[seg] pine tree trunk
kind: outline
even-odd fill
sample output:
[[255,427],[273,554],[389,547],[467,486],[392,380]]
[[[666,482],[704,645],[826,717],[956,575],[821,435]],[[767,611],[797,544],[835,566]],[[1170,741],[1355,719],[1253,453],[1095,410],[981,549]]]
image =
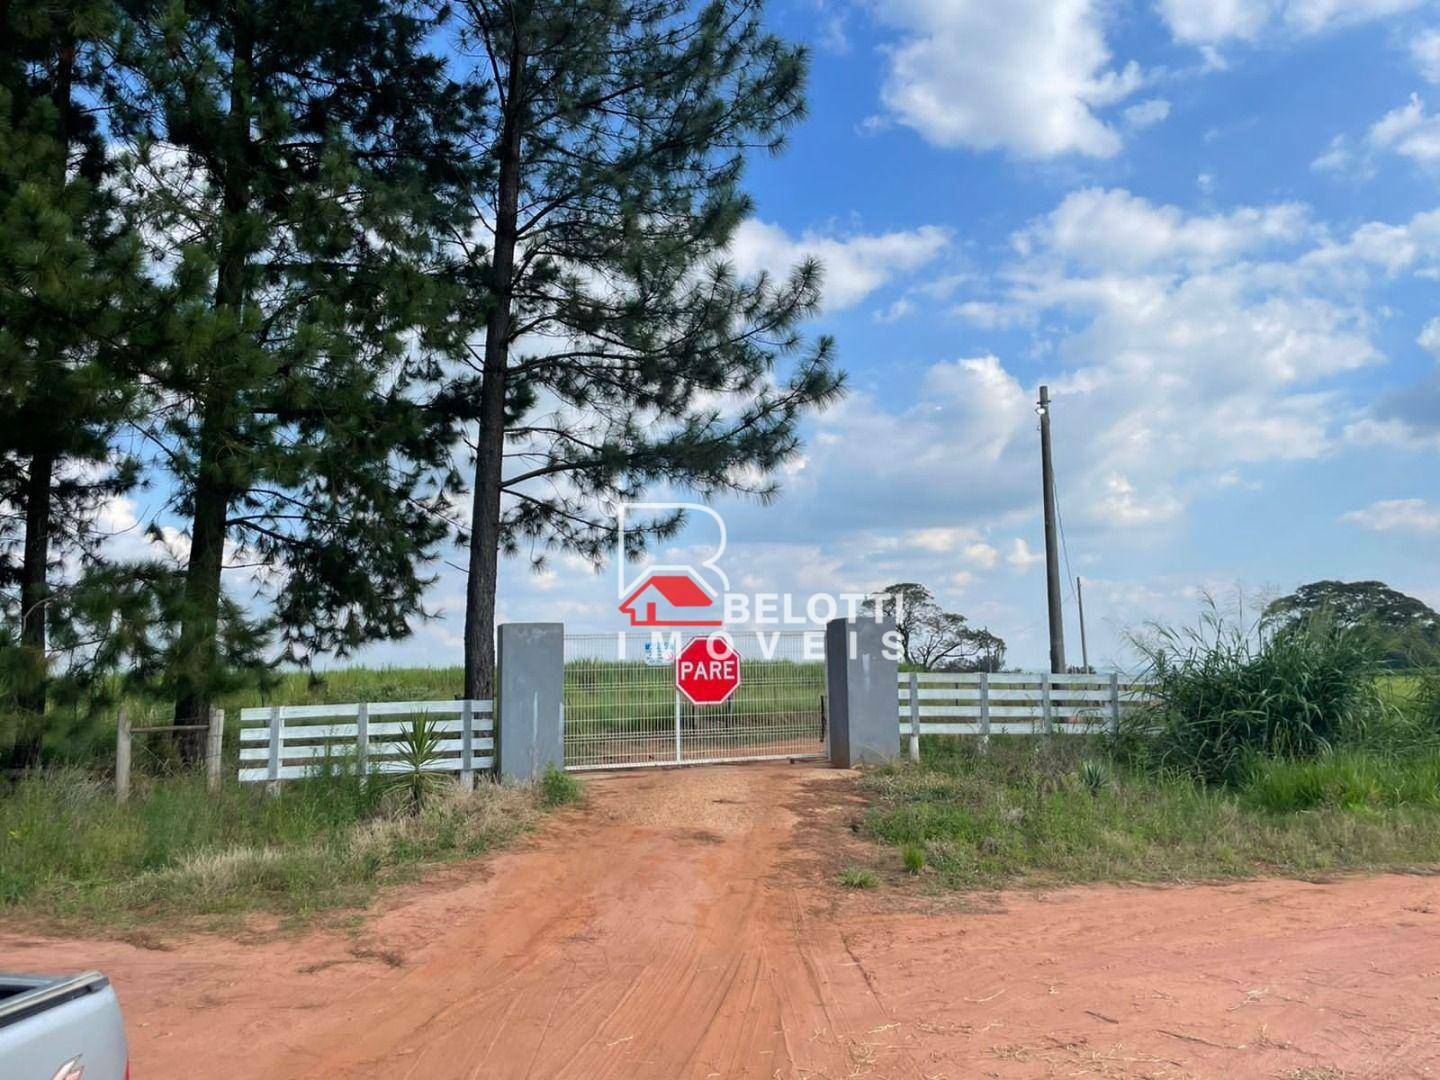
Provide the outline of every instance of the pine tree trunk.
[[48,568],[50,544],[51,489],[55,456],[49,450],[36,451],[31,460],[26,495],[26,528],[20,586],[21,598],[21,643],[26,655],[28,669],[19,694],[21,709],[35,718],[36,725],[16,749],[16,755],[24,765],[36,764],[41,738],[39,722],[45,712],[46,702],[45,664],[47,644]]
[[513,45],[505,103],[505,115],[499,147],[500,166],[490,273],[493,304],[487,317],[467,585],[464,642],[465,696],[470,699],[491,699],[495,691],[495,607],[500,539],[501,497],[505,440],[505,398],[513,288],[514,253],[517,242],[525,57],[523,44],[517,35]]
[[[202,723],[209,715],[215,669],[218,657],[217,640],[224,544],[230,497],[216,475],[221,429],[219,403],[207,402],[201,437],[199,472],[195,489],[190,551],[186,574],[174,719],[177,724]],[[203,731],[179,732],[178,745],[183,763],[195,764],[204,756]]]
[[[196,468],[191,535],[180,636],[174,720],[176,724],[196,724],[208,721],[219,654],[217,643],[224,549],[233,492],[227,458],[235,452],[231,419],[233,402],[222,378],[221,385],[208,388],[203,397],[201,427]],[[230,77],[229,112],[235,143],[232,156],[226,161],[220,221],[221,238],[214,303],[217,310],[231,311],[240,326],[248,294],[246,280],[250,251],[243,219],[249,207],[249,107],[248,80],[252,77],[254,38],[244,12],[232,10],[234,45]],[[183,763],[196,765],[204,755],[204,731],[179,732],[178,744]]]
[[[42,727],[47,698],[46,656],[48,641],[48,626],[50,534],[55,453],[49,446],[35,450],[30,461],[25,501],[26,529],[21,571],[21,644],[27,656],[29,670],[18,694],[20,708],[33,716],[35,725],[16,748],[16,757],[25,765],[37,764],[43,739]],[[57,140],[60,145],[57,184],[62,187],[66,183],[70,142],[71,103],[75,62],[74,34],[66,33],[57,44],[55,77],[50,96],[57,115]]]

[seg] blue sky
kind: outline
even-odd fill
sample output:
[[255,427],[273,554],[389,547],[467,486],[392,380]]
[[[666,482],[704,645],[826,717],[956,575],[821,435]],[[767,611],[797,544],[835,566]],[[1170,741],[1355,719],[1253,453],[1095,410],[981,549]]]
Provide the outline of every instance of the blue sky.
[[[1071,569],[1085,578],[1093,657],[1123,662],[1123,634],[1150,619],[1192,619],[1200,590],[1256,597],[1321,577],[1381,578],[1440,607],[1440,321],[1440,303],[1440,8],[1401,0],[1153,3],[787,0],[769,11],[775,29],[813,49],[810,114],[780,158],[755,160],[747,176],[758,213],[734,244],[742,268],[782,268],[812,251],[827,265],[827,307],[812,328],[835,335],[852,390],[846,401],[808,424],[806,451],[771,507],[722,502],[731,541],[724,562],[736,587],[769,591],[853,590],[913,579],[1010,642],[1012,663],[1043,664],[1045,646],[1035,387],[1052,385],[1060,496]],[[560,559],[538,578],[520,563],[507,566],[499,605],[505,618],[562,618],[578,629],[616,628],[612,577]],[[434,596],[448,617],[404,643],[371,650],[371,659],[429,658],[458,646],[461,580],[447,571]],[[679,561],[712,539],[700,520],[661,561]],[[1070,651],[1078,654],[1074,609],[1067,591]]]
[[[1059,489],[1071,571],[1084,576],[1093,661],[1124,662],[1124,634],[1148,621],[1193,619],[1201,590],[1257,598],[1321,577],[1378,578],[1440,607],[1440,303],[1440,5],[1403,0],[775,0],[768,13],[775,30],[812,48],[810,115],[781,157],[753,161],[747,179],[758,213],[737,235],[732,253],[742,270],[784,269],[809,253],[826,263],[827,302],[810,329],[835,335],[852,390],[845,401],[806,423],[806,452],[787,472],[776,504],[719,503],[731,537],[724,563],[736,588],[777,592],[860,591],[910,579],[1010,642],[1012,664],[1044,663],[1045,621],[1035,388],[1052,386]],[[521,560],[503,567],[500,618],[562,620],[577,631],[619,628],[613,576],[560,557],[538,576]],[[441,618],[360,657],[374,663],[458,663],[464,576],[445,565],[429,599]],[[713,538],[700,519],[659,562],[684,561]],[[1078,658],[1074,608],[1067,590],[1069,649]]]

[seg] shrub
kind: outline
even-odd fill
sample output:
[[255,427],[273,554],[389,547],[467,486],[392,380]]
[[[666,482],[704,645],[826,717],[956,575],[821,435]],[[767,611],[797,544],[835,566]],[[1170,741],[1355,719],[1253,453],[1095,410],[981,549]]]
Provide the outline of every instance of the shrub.
[[[1318,617],[1278,630],[1262,621],[1247,630],[1225,620],[1212,609],[1197,628],[1183,630],[1155,629],[1149,639],[1137,642],[1147,658],[1157,708],[1131,714],[1129,747],[1161,767],[1178,769],[1209,782],[1239,783],[1245,779],[1255,755],[1304,761],[1330,749],[1342,738],[1362,740],[1366,726],[1378,720],[1384,711],[1377,685],[1382,670],[1369,637]],[[1137,730],[1158,726],[1151,739],[1135,738]]]
[[552,807],[569,804],[578,801],[582,792],[579,782],[570,774],[550,766],[537,782],[542,805]]

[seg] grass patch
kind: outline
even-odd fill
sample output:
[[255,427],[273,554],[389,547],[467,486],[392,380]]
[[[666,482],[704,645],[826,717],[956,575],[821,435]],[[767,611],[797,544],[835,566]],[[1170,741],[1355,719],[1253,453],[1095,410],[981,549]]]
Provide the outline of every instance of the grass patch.
[[1344,749],[1311,761],[1256,761],[1239,793],[1245,804],[1276,813],[1303,811],[1325,808],[1351,810],[1417,807],[1440,809],[1440,751],[1429,750],[1411,755],[1392,756],[1354,749]]
[[0,793],[0,913],[61,925],[122,927],[139,921],[156,928],[216,924],[226,918],[267,911],[296,921],[329,909],[364,906],[381,886],[411,878],[428,863],[477,856],[514,837],[537,820],[542,797],[538,789],[481,782],[473,793],[449,783],[416,808],[383,786],[342,775],[288,782],[277,797],[267,797],[262,786],[227,783],[218,794],[207,792],[198,777],[142,780],[127,806],[116,806],[112,788],[78,771],[55,771],[16,783]]
[[989,753],[979,753],[972,742],[943,738],[923,739],[921,766],[901,764],[874,771],[863,782],[873,802],[865,824],[872,837],[898,847],[908,869],[916,850],[937,881],[956,889],[1110,881],[1175,881],[1283,874],[1300,876],[1346,870],[1430,870],[1440,863],[1440,755],[1390,756],[1353,750],[1302,761],[1272,761],[1250,768],[1246,780],[1231,786],[1207,786],[1186,773],[1141,770],[1110,760],[1102,743],[1082,738],[992,737]]
[[859,866],[851,865],[842,869],[838,876],[839,881],[842,886],[853,889],[872,889],[878,886],[878,878],[871,870]]

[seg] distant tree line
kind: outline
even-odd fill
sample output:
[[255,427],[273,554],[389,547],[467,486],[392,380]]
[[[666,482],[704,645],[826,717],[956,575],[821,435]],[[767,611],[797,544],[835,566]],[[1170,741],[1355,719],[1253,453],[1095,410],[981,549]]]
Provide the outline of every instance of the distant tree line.
[[[799,419],[843,390],[829,339],[805,340],[797,327],[820,303],[820,267],[808,260],[782,276],[736,274],[726,247],[752,206],[740,183],[748,153],[777,151],[804,111],[805,51],[766,31],[754,0],[13,0],[0,6],[0,672],[15,757],[38,755],[47,704],[118,683],[169,696],[178,720],[204,716],[217,692],[280,661],[337,654],[412,632],[437,560],[453,542],[466,553],[465,694],[488,697],[494,686],[493,635],[499,556],[570,551],[599,560],[612,540],[609,506],[661,483],[770,497],[775,468],[797,452]],[[110,534],[128,498],[161,508],[150,538],[122,559]],[[682,520],[668,515],[625,534],[636,549],[677,532]]]
[[1367,638],[1384,665],[1393,668],[1428,668],[1440,665],[1440,614],[1421,601],[1374,580],[1351,582],[1323,580],[1303,585],[1294,592],[1272,601],[1266,608],[1265,616],[1279,630],[1313,620],[1329,621],[1344,629],[1356,631]]

